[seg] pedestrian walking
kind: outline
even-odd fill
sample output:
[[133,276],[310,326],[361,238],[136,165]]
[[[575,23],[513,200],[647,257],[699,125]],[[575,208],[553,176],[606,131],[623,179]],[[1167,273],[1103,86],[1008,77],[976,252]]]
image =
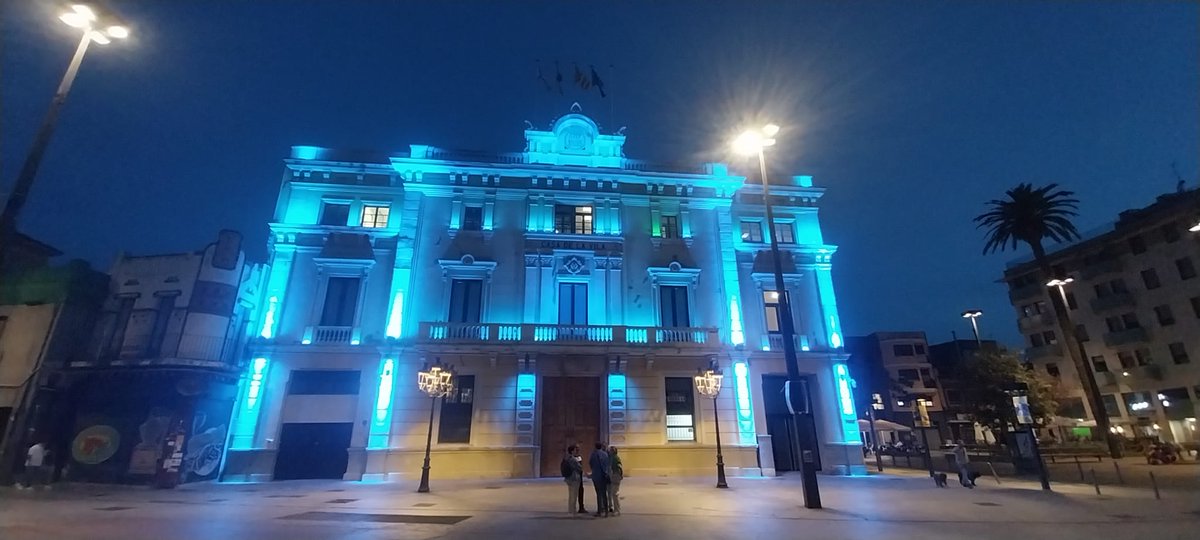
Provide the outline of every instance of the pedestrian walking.
[[597,499],[597,508],[596,517],[608,517],[611,510],[608,500],[608,480],[611,473],[609,458],[603,442],[596,442],[595,447],[589,459],[589,465],[591,469],[591,476]]
[[25,488],[28,489],[47,485],[45,476],[46,469],[45,464],[47,452],[46,446],[43,442],[39,441],[28,448],[24,466]]
[[579,454],[577,445],[570,445],[567,450],[561,464],[561,472],[567,485],[567,499],[568,515],[572,517],[576,516],[582,507],[577,503],[581,502],[577,497],[582,487],[583,470]]
[[618,452],[618,448],[614,446],[610,446],[608,451],[610,472],[608,492],[608,499],[610,504],[610,508],[613,514],[617,515],[621,515],[621,509],[619,495],[620,486],[623,479],[623,464]]
[[962,440],[957,440],[953,450],[953,454],[958,470],[959,482],[964,487],[973,488],[974,484],[971,480],[970,471],[968,466],[969,460],[965,446]]

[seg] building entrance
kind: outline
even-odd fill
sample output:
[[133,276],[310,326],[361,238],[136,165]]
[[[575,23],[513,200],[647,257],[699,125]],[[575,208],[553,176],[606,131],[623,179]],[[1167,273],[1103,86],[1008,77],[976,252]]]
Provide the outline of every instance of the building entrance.
[[596,441],[600,440],[601,404],[601,379],[597,377],[544,377],[542,390],[541,463],[541,475],[546,478],[560,475],[559,465],[567,446],[578,443],[586,464],[587,456]]

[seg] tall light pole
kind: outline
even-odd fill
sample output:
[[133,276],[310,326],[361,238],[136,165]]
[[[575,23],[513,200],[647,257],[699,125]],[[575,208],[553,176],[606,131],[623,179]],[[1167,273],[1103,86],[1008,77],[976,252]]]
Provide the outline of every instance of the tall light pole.
[[430,460],[433,422],[437,399],[447,395],[453,390],[453,370],[438,363],[432,366],[427,366],[418,373],[418,388],[431,399],[430,413],[424,459],[418,492],[427,494],[430,490],[429,483]]
[[970,320],[973,329],[973,333],[979,349],[982,352],[982,344],[978,327],[977,319],[984,313],[980,310],[976,309],[971,309],[963,312],[962,317]]
[[[0,246],[12,246],[16,236],[17,218],[28,197],[39,167],[61,111],[89,45],[93,42],[102,45],[110,43],[112,39],[126,39],[129,35],[129,29],[111,16],[99,17],[91,7],[83,4],[71,5],[71,10],[60,14],[59,19],[66,24],[81,31],[81,39],[54,95],[48,111],[29,151],[0,216]],[[0,249],[0,268],[4,268],[4,249]]]
[[[734,150],[739,154],[758,157],[766,220],[768,224],[776,292],[779,293],[778,310],[789,386],[794,385],[798,387],[802,386],[796,353],[795,335],[789,296],[786,292],[771,200],[765,155],[765,148],[775,144],[774,136],[779,133],[780,127],[774,124],[769,124],[757,130],[748,130],[737,137],[733,143]],[[815,469],[815,458],[816,448],[801,448],[801,456],[800,460],[805,508],[818,509],[822,507]],[[798,423],[794,415],[792,419],[795,436],[800,440]]]
[[883,472],[883,467],[880,452],[881,445],[878,437],[876,425],[876,415],[875,410],[884,410],[884,405],[881,397],[876,398],[880,394],[873,394],[871,406],[868,410],[870,425],[870,431],[874,447],[873,450],[878,472]]
[[723,374],[714,366],[707,370],[701,370],[694,378],[695,387],[700,394],[712,399],[714,410],[714,419],[716,435],[717,451],[716,457],[717,473],[717,488],[727,488],[720,433],[720,426],[717,399],[721,389]]

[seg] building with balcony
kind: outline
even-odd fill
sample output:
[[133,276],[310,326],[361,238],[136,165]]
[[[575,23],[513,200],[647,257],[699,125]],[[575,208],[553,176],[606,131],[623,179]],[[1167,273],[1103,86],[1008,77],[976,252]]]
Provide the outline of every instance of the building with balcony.
[[[950,428],[946,410],[944,395],[938,380],[938,374],[930,360],[925,332],[915,331],[899,332],[876,332],[866,336],[855,336],[848,338],[846,348],[850,354],[849,365],[856,378],[856,400],[859,417],[865,419],[869,417],[867,408],[874,406],[874,418],[912,427],[922,427],[922,419],[928,420],[929,426],[939,433],[949,433]],[[902,433],[881,434],[880,444],[897,442]],[[940,442],[939,437],[932,437]]]
[[[765,223],[761,182],[750,182],[716,162],[697,167],[661,166],[624,157],[624,133],[606,133],[576,109],[543,130],[528,126],[522,153],[488,154],[414,145],[402,153],[373,155],[298,145],[286,160],[270,238],[271,269],[235,417],[225,479],[345,478],[412,479],[419,474],[432,410],[434,477],[555,477],[566,445],[604,440],[621,447],[628,474],[708,474],[713,466],[716,429],[713,404],[695,392],[692,376],[714,364],[724,371],[724,389],[716,401],[730,474],[758,475],[799,468],[794,436],[816,441],[824,471],[859,470],[863,466],[830,267],[835,248],[822,239],[817,213],[822,191],[806,176],[776,178],[771,189],[777,217],[773,227]],[[770,269],[769,234],[781,243],[787,288],[797,326],[796,342],[814,413],[794,427],[779,394],[786,374],[779,335],[779,298]],[[455,389],[434,403],[417,390],[417,371],[435,361],[454,366]]]
[[[1200,365],[1190,357],[1200,355],[1200,285],[1195,266],[1200,263],[1200,238],[1190,230],[1200,215],[1200,190],[1183,190],[1162,197],[1147,207],[1122,212],[1115,224],[1071,245],[1048,249],[1056,277],[1074,279],[1066,287],[1068,313],[1088,363],[1095,375],[1114,431],[1126,437],[1151,437],[1184,443],[1200,441],[1196,424],[1200,403]],[[1081,381],[1069,357],[1065,355],[1049,296],[1060,291],[1044,286],[1048,280],[1030,259],[1011,263],[1004,274],[1020,330],[1026,341],[1026,357],[1037,369],[1059,379],[1066,395],[1055,422],[1064,437],[1091,436],[1095,415],[1083,398]]]
[[57,395],[51,415],[62,434],[54,438],[63,449],[57,455],[70,459],[69,479],[111,483],[146,483],[152,479],[165,485],[216,478],[228,436],[230,418],[247,355],[243,352],[258,314],[265,267],[246,262],[240,233],[222,230],[216,241],[195,252],[142,256],[121,255],[113,266],[94,330],[80,335],[88,345],[86,354],[71,358],[57,373]]

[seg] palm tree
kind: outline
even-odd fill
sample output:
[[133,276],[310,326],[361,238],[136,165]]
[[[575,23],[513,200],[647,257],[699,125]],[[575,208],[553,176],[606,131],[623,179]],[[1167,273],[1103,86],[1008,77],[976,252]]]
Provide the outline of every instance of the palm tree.
[[[1048,239],[1060,243],[1079,239],[1080,235],[1071,221],[1076,214],[1078,202],[1073,192],[1059,189],[1058,185],[1053,183],[1036,188],[1026,182],[1006,191],[1006,198],[987,201],[988,210],[974,219],[977,227],[987,229],[987,240],[983,250],[985,254],[1017,248],[1020,243],[1028,244],[1041,274],[1043,283],[1062,276],[1056,276],[1046,255],[1043,240]],[[1117,440],[1110,436],[1109,421],[1094,374],[1079,345],[1067,309],[1059,294],[1049,294],[1067,355],[1071,358],[1082,383],[1085,397],[1096,420],[1097,429],[1107,442],[1112,458],[1120,457],[1120,448]]]

